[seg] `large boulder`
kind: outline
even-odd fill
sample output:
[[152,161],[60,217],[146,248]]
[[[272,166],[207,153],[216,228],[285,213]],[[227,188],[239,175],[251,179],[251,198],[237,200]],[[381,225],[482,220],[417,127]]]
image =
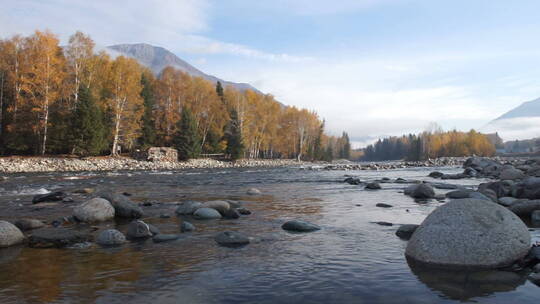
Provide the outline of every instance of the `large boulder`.
[[83,203],[75,208],[73,214],[79,221],[86,222],[97,222],[106,221],[114,218],[115,214],[115,210],[109,201],[102,198],[93,198]]
[[521,216],[525,216],[530,215],[533,211],[538,210],[540,210],[540,200],[519,200],[515,202],[508,208],[508,209],[516,214]]
[[212,208],[199,208],[193,214],[196,219],[206,220],[209,219],[218,219],[222,218],[221,214],[216,210]]
[[39,248],[50,248],[55,247],[59,248],[75,244],[89,241],[91,238],[89,234],[78,231],[73,230],[59,227],[60,228],[44,228],[33,230],[29,240],[30,247]]
[[142,208],[137,204],[133,202],[126,196],[122,194],[114,193],[110,191],[103,191],[98,196],[105,199],[111,203],[115,210],[115,216],[125,218],[135,218],[133,219],[141,218],[144,214]]
[[501,180],[517,180],[525,178],[525,174],[520,170],[517,169],[513,167],[509,167],[504,169],[503,169],[500,174],[499,177]]
[[515,186],[512,191],[511,196],[519,198],[534,199],[540,199],[540,177],[530,177],[525,179],[520,183]]
[[482,268],[495,268],[508,266],[528,254],[531,244],[531,238],[526,226],[517,216],[498,204],[488,203],[482,200],[468,199],[452,201],[438,208],[429,215],[413,234],[406,249],[406,256],[414,261],[429,265],[449,267]]
[[192,215],[196,210],[202,206],[203,205],[199,202],[189,200],[191,201],[185,201],[178,205],[178,206],[175,212],[178,215]]
[[7,247],[21,243],[24,239],[24,236],[22,232],[14,225],[6,221],[0,221],[0,248],[5,247]]
[[113,246],[120,245],[126,242],[126,237],[120,231],[113,229],[108,229],[101,232],[100,232],[96,240],[96,243],[102,246]]
[[478,190],[478,191],[483,193],[486,194],[484,190],[492,190],[498,199],[500,197],[511,196],[513,187],[515,183],[509,180],[504,180],[506,181],[501,181],[485,183],[479,185]]
[[414,198],[423,199],[427,199],[435,197],[435,192],[432,186],[428,184],[424,183],[416,186],[416,187],[413,192],[412,190],[411,196]]

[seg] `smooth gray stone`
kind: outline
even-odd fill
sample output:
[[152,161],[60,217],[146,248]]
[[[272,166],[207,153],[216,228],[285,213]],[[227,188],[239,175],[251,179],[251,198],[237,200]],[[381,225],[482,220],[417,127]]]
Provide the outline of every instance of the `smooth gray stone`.
[[299,220],[292,220],[286,222],[282,225],[282,229],[290,231],[303,232],[310,232],[322,229],[317,225],[307,222]]
[[215,241],[219,244],[223,246],[230,246],[232,247],[246,245],[250,243],[250,242],[249,238],[242,234],[238,232],[230,231],[226,231],[220,233],[215,236]]
[[222,218],[221,214],[216,210],[211,208],[199,208],[193,214],[196,219],[206,220],[211,219],[218,219]]
[[428,216],[412,236],[406,249],[406,256],[411,259],[425,264],[450,267],[481,268],[496,268],[508,266],[527,255],[530,249],[531,241],[530,233],[521,219],[502,206],[475,199],[462,199],[452,201],[439,207]]
[[420,225],[412,224],[406,224],[402,225],[397,229],[396,234],[399,237],[406,240],[410,239],[410,238],[414,232],[419,226]]
[[123,233],[117,230],[113,229],[108,229],[100,232],[96,240],[96,243],[102,246],[111,246],[120,245],[126,242],[126,238]]

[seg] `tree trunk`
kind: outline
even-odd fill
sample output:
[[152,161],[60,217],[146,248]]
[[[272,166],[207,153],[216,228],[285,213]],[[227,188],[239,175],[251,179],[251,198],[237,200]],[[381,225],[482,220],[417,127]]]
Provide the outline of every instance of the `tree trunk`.
[[2,70],[0,85],[0,138],[2,137],[3,127],[3,102],[4,86],[4,82],[5,74]]
[[119,131],[120,127],[120,116],[118,113],[116,116],[115,129],[113,143],[111,154],[113,156],[114,156],[118,155],[117,151],[118,149]]

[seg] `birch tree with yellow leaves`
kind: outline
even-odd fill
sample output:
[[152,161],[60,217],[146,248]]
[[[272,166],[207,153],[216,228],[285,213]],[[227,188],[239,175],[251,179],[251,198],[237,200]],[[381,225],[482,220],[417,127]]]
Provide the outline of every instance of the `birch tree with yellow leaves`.
[[141,80],[141,71],[138,63],[133,59],[120,56],[113,61],[111,65],[107,82],[110,95],[105,101],[105,107],[111,112],[113,129],[111,155],[117,155],[120,151],[120,143],[129,147],[133,144],[137,137],[140,130],[140,123],[143,110],[143,100],[140,94],[142,89]]
[[29,66],[28,70],[23,80],[23,85],[22,89],[25,94],[26,102],[31,105],[33,111],[36,115],[35,131],[41,139],[40,146],[40,154],[46,154],[50,112],[50,106],[61,98],[65,75],[64,69],[65,65],[65,60],[57,36],[48,31],[37,31],[26,40],[27,55]]

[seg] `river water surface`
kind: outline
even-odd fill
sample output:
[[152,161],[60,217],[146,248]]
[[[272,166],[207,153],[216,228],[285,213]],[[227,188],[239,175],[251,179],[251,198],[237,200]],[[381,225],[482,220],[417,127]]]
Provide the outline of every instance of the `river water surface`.
[[[526,280],[526,273],[488,272],[473,273],[437,271],[410,266],[403,255],[407,242],[394,235],[399,224],[418,224],[443,201],[417,202],[401,193],[406,184],[382,183],[383,190],[369,191],[342,182],[346,173],[368,181],[385,177],[430,180],[426,177],[430,169],[411,169],[380,171],[312,171],[295,168],[277,169],[223,169],[174,172],[65,173],[12,175],[7,181],[0,184],[0,219],[15,220],[20,214],[49,221],[59,215],[70,215],[72,207],[86,198],[74,195],[75,203],[46,204],[40,207],[31,204],[32,195],[47,190],[61,189],[69,192],[76,189],[108,187],[132,194],[132,200],[139,202],[153,201],[153,206],[145,207],[145,221],[158,227],[162,233],[179,233],[180,222],[187,219],[198,228],[177,241],[156,244],[151,241],[129,243],[117,248],[101,248],[94,245],[84,248],[54,249],[36,249],[17,247],[0,250],[0,303],[452,303],[458,301],[469,301],[479,303],[539,303],[540,287]],[[184,199],[229,199],[242,201],[253,213],[236,220],[220,220],[202,221],[174,216],[174,203]],[[241,248],[219,247],[213,239],[214,234],[225,230],[239,231],[253,238],[251,244]],[[288,219],[303,219],[320,225],[323,230],[302,234],[288,233],[279,227]],[[125,232],[127,222],[103,223],[100,228],[113,227]],[[246,190],[252,187],[261,189],[263,196],[246,196]],[[461,180],[452,182],[472,186],[483,180]],[[534,240],[540,240],[540,229],[530,229]],[[376,203],[392,204],[393,208],[377,208]],[[382,226],[373,222],[391,222],[394,226]],[[446,168],[442,171],[453,173],[459,169]],[[169,214],[172,218],[160,218],[160,214]]]

